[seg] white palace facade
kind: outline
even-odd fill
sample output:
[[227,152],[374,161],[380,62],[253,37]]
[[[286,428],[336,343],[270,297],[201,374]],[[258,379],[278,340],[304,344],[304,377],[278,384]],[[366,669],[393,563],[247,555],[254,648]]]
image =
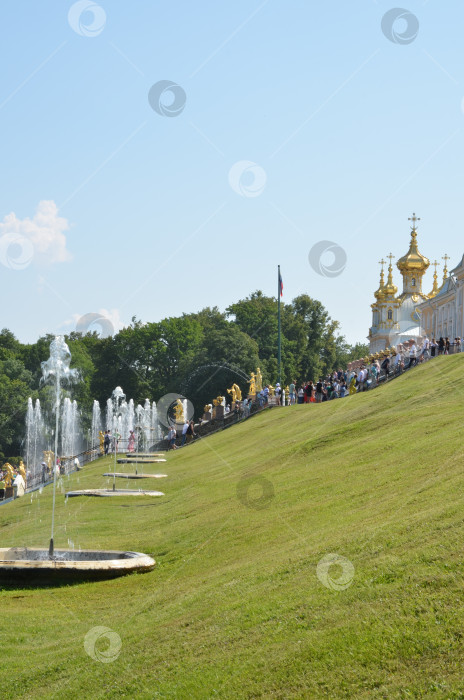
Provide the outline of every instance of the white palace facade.
[[372,313],[372,323],[368,337],[371,353],[381,352],[391,347],[395,347],[412,339],[419,343],[426,334],[430,338],[448,337],[452,342],[455,337],[464,337],[464,307],[463,303],[464,283],[464,255],[457,267],[448,272],[447,266],[448,256],[442,257],[445,261],[442,285],[438,286],[437,275],[437,262],[432,263],[435,269],[433,276],[433,286],[429,294],[423,291],[423,277],[430,264],[429,260],[418,251],[416,222],[420,220],[413,213],[410,244],[408,252],[397,261],[396,265],[402,276],[403,288],[400,294],[393,281],[392,255],[387,256],[389,260],[386,283],[384,275],[385,260],[380,260],[381,270],[379,287],[374,294],[375,302],[371,305]]

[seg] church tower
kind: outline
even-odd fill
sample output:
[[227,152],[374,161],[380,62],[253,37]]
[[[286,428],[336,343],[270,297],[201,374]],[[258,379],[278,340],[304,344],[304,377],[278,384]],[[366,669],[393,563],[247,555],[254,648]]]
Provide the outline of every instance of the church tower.
[[[398,290],[393,281],[393,270],[392,261],[394,256],[390,253],[387,257],[390,261],[387,280],[385,284],[383,268],[385,261],[381,261],[382,268],[379,288],[375,293],[376,301],[371,305],[372,311],[372,325],[369,331],[370,352],[375,353],[413,338],[417,341],[421,338],[420,317],[418,306],[430,297],[422,289],[423,277],[430,264],[429,260],[419,252],[417,240],[417,223],[420,219],[414,213],[408,220],[412,222],[410,243],[408,252],[395,263],[403,278],[403,289],[401,294],[397,296]],[[438,289],[435,275],[432,293],[436,293]]]
[[407,254],[398,260],[397,266],[403,277],[403,291],[399,298],[402,303],[408,299],[410,299],[414,302],[420,303],[427,299],[428,295],[422,292],[422,278],[430,264],[429,260],[418,252],[416,222],[420,220],[413,212],[413,216],[409,220],[413,222],[411,229],[411,237],[410,246]]

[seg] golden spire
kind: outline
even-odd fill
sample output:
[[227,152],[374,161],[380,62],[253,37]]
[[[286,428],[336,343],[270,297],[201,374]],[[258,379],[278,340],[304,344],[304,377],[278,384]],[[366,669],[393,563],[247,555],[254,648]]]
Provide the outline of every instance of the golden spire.
[[382,260],[377,263],[381,265],[380,282],[378,290],[374,293],[374,295],[378,301],[382,301],[384,298],[384,288],[385,284],[384,279],[384,271],[385,259],[384,261],[382,257]]
[[430,264],[429,260],[418,252],[417,241],[416,222],[421,219],[413,213],[412,217],[407,218],[414,223],[411,229],[411,237],[410,246],[407,254],[399,259],[397,263],[397,266],[401,273],[407,272],[418,271],[424,273]]
[[443,281],[444,283],[447,278],[448,274],[447,263],[450,258],[446,253],[442,258],[445,261],[443,273]]
[[435,260],[432,264],[435,268],[433,276],[433,286],[432,290],[427,297],[432,298],[438,293],[439,289],[437,281],[437,266],[440,264]]
[[392,273],[392,261],[395,257],[390,253],[387,257],[389,258],[390,262],[388,269],[388,276],[387,283],[383,289],[385,297],[393,297],[397,294],[398,288],[393,284]]

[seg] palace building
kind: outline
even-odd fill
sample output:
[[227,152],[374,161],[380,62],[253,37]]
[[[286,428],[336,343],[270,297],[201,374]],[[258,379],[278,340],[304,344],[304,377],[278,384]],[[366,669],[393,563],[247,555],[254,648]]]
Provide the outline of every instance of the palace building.
[[381,269],[379,286],[374,295],[376,300],[372,305],[372,323],[368,337],[371,353],[380,352],[413,339],[418,343],[426,334],[431,338],[448,337],[452,340],[456,337],[462,337],[464,333],[464,313],[463,300],[464,278],[464,255],[459,265],[448,274],[447,266],[448,256],[443,257],[445,262],[442,286],[438,286],[437,275],[438,262],[434,261],[433,287],[429,293],[423,292],[423,277],[431,262],[419,252],[417,238],[417,222],[421,219],[412,214],[411,238],[408,252],[397,261],[396,265],[402,276],[403,288],[400,294],[393,281],[393,268],[392,261],[395,257],[390,253],[387,257],[389,261],[386,283],[384,271],[385,260],[380,260]]

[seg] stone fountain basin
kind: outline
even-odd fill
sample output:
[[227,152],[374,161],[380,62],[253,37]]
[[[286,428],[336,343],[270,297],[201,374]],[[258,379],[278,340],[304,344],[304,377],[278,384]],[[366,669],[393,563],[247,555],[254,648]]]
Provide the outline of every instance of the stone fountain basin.
[[131,458],[143,458],[160,457],[164,457],[166,453],[136,453],[132,452],[134,453],[126,453],[126,457]]
[[133,463],[142,464],[146,464],[159,463],[166,462],[166,459],[161,458],[145,459],[147,458],[142,459],[134,458],[125,458],[123,459],[117,459],[117,464],[135,464]]
[[124,478],[131,479],[157,478],[164,478],[168,476],[167,474],[146,474],[124,473],[120,472],[112,473],[108,472],[103,474],[103,476],[108,477]]
[[56,574],[68,574],[68,578],[103,578],[123,575],[134,571],[145,572],[154,568],[155,564],[154,559],[143,553],[127,551],[98,550],[85,550],[55,549],[54,554],[50,559],[48,549],[20,547],[0,548],[0,577],[6,577],[10,579],[12,575],[23,575],[29,580],[33,579],[35,575],[50,576],[50,580],[54,580]]
[[81,490],[71,491],[66,493],[66,497],[88,496],[105,497],[128,496],[164,496],[165,494],[159,491],[127,489],[89,489],[85,490]]

